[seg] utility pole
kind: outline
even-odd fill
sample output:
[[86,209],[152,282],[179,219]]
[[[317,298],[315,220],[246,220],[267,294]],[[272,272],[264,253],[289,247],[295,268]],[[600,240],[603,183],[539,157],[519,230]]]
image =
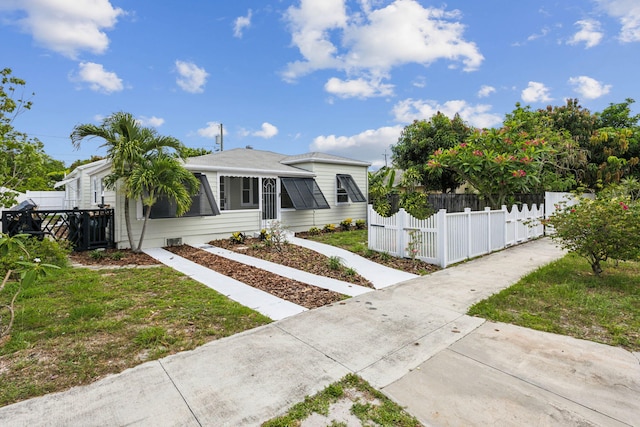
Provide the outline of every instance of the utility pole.
[[384,154],[385,164],[385,168],[388,167],[387,158],[387,152],[386,149],[384,153],[383,156]]
[[223,125],[221,122],[219,125],[220,130],[220,134],[217,136],[216,137],[216,144],[220,146],[220,151],[223,151]]

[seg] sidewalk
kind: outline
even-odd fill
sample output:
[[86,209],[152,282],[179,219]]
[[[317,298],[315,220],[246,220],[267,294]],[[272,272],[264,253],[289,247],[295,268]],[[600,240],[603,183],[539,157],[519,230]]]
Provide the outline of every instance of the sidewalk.
[[620,349],[507,325],[490,323],[464,314],[470,305],[514,283],[520,276],[563,255],[549,240],[543,239],[516,247],[335,304],[302,313],[277,322],[207,344],[195,350],[152,361],[90,385],[0,408],[0,426],[110,426],[119,425],[254,426],[284,412],[291,406],[353,371],[394,399],[427,425],[636,425],[640,411],[640,366],[638,356]]

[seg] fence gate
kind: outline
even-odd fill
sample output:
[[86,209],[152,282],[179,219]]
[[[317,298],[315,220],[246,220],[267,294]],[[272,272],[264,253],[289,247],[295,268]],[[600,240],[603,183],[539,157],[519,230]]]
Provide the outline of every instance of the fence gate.
[[101,248],[111,248],[115,246],[114,239],[114,209],[75,210],[42,210],[6,211],[2,213],[2,231],[10,236],[18,234],[27,234],[39,238],[49,237],[57,241],[66,240],[70,242],[76,252]]

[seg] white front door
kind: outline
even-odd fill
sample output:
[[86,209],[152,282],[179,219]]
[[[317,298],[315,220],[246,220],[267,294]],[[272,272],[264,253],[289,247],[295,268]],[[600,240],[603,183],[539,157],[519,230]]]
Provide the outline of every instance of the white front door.
[[262,178],[262,228],[268,228],[271,222],[279,220],[279,207],[278,203],[277,178]]

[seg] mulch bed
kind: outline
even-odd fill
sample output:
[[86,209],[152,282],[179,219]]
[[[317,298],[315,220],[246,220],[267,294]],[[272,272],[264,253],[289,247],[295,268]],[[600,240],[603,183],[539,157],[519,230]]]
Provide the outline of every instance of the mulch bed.
[[329,258],[324,255],[310,249],[291,244],[285,243],[281,245],[281,250],[271,247],[266,247],[263,242],[256,238],[247,238],[243,244],[234,243],[229,239],[215,240],[208,243],[211,245],[240,253],[311,273],[371,288],[375,288],[368,280],[358,274],[349,273],[345,267],[339,270],[330,268],[329,263]]
[[128,249],[106,249],[104,250],[74,252],[69,255],[69,258],[72,263],[88,266],[121,266],[140,265],[144,266],[155,265],[161,265],[158,261],[144,253],[135,253]]
[[310,309],[319,307],[339,301],[346,297],[342,294],[302,283],[261,269],[243,264],[187,245],[164,248],[166,250],[251,286],[283,299]]

